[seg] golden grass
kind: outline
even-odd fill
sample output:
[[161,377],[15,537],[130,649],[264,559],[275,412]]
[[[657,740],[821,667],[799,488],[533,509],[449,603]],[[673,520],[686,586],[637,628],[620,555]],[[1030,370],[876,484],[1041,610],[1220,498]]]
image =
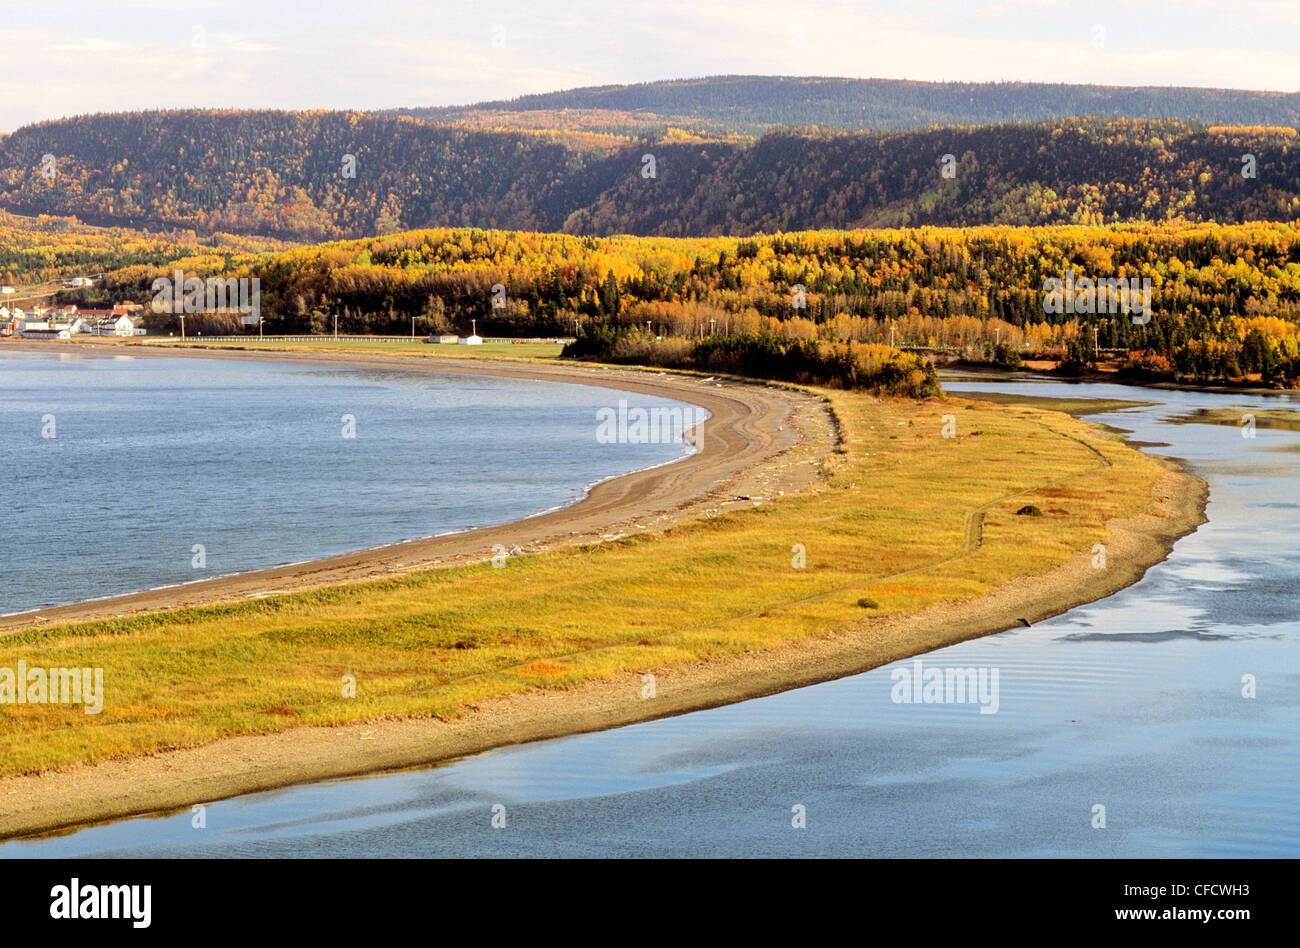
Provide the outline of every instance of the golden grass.
[[[839,419],[845,442],[827,461],[816,491],[673,528],[662,536],[634,535],[609,543],[516,557],[499,570],[488,563],[205,608],[25,631],[0,641],[0,666],[103,667],[106,697],[102,714],[86,715],[78,706],[0,705],[0,773],[17,773],[204,743],[225,736],[401,716],[455,716],[484,699],[534,688],[566,688],[585,681],[781,646],[951,599],[979,595],[1014,577],[1045,571],[1105,540],[1104,521],[1146,509],[1162,466],[1103,432],[1061,414],[984,402],[880,400],[854,392],[822,392]],[[356,675],[356,698],[343,697],[343,676]],[[1028,502],[1043,510],[1042,518],[1015,515]],[[806,568],[793,566],[796,543],[806,549]],[[957,437],[941,437],[945,416],[952,416]]]

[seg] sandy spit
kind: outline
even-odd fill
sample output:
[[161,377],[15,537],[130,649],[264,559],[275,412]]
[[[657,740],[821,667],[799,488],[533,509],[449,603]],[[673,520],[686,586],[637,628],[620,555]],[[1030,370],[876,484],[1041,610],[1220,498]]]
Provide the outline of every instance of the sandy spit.
[[[189,749],[0,780],[0,837],[8,838],[192,805],[287,785],[425,765],[507,745],[614,727],[746,700],[845,676],[1022,624],[1035,623],[1130,586],[1167,555],[1175,541],[1205,523],[1206,484],[1173,469],[1154,484],[1151,512],[1108,523],[1107,569],[1093,569],[1090,554],[1081,554],[1044,575],[1013,579],[985,596],[939,604],[916,613],[864,621],[833,635],[776,649],[687,665],[643,669],[656,675],[656,697],[643,700],[640,671],[565,691],[533,691],[484,702],[459,719],[378,721],[335,728],[305,727],[268,735],[231,738]],[[487,555],[493,542],[520,543],[528,531],[573,541],[585,531],[604,536],[634,526],[752,503],[735,495],[769,497],[813,482],[816,462],[836,441],[821,403],[780,389],[600,369],[503,363],[420,360],[429,369],[600,384],[690,401],[713,411],[700,453],[683,462],[602,484],[574,507],[504,527],[376,550],[281,571],[269,570],[221,581],[208,590],[185,586],[183,602],[131,597],[40,613],[58,620],[250,596],[261,590],[299,588]],[[187,353],[187,355],[393,365],[411,360],[260,353]]]

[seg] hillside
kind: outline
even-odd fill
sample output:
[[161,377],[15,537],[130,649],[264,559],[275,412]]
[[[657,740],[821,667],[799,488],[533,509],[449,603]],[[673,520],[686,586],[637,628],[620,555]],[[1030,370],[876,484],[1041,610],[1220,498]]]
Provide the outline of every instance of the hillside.
[[990,124],[1049,121],[1078,116],[1181,120],[1211,124],[1300,125],[1300,94],[1178,87],[1136,87],[1026,83],[947,83],[898,80],[753,76],[714,77],[583,88],[461,107],[401,109],[400,113],[432,121],[525,126],[548,122],[628,133],[669,125],[713,135],[739,134],[756,137],[777,126],[815,126],[845,130],[899,130],[950,124]]
[[[1058,123],[937,129],[893,134],[772,132],[748,147],[731,145],[661,144],[654,147],[660,176],[651,184],[625,174],[564,222],[567,232],[689,235],[766,233],[814,228],[1008,224],[1029,225],[1177,220],[1213,221],[1288,220],[1300,216],[1300,158],[1295,129],[1217,129],[1172,122],[1069,120]],[[1257,178],[1242,178],[1242,154],[1255,154]],[[943,155],[952,155],[952,178],[941,176]]]
[[[941,128],[892,133],[771,132],[755,142],[694,140],[678,134],[616,146],[547,131],[492,131],[353,112],[176,111],[89,116],[25,127],[0,141],[0,207],[26,214],[74,215],[93,224],[266,235],[313,242],[430,226],[479,226],[594,234],[693,236],[877,226],[1284,220],[1300,218],[1300,157],[1295,128],[1220,128],[1174,121],[1074,119],[1040,124]],[[1254,155],[1256,177],[1242,176],[1244,154]],[[944,155],[952,155],[952,178],[940,175]],[[53,178],[42,173],[46,154],[56,160]]]
[[[545,226],[583,202],[565,192],[584,162],[583,151],[538,134],[482,132],[348,112],[213,111],[205,110],[87,116],[24,127],[0,142],[0,205],[19,212],[74,215],[90,223],[256,233],[309,240],[397,230],[415,220],[494,226]],[[42,156],[56,157],[54,178],[42,176]],[[344,168],[348,155],[355,159],[350,177]]]
[[[0,285],[34,286],[79,276],[92,276],[133,266],[164,266],[174,260],[193,257],[222,260],[245,254],[281,250],[291,246],[283,241],[220,234],[200,238],[192,232],[148,233],[119,228],[94,228],[69,218],[23,218],[0,211]],[[99,300],[98,290],[80,290],[61,294],[67,303]]]

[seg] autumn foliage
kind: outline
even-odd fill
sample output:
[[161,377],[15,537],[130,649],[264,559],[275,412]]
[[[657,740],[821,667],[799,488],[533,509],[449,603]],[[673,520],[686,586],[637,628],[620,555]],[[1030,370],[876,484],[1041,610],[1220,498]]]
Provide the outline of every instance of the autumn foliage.
[[[25,127],[0,140],[0,206],[26,213],[74,215],[95,224],[256,234],[308,241],[391,233],[411,228],[469,226],[603,235],[628,234],[692,237],[832,228],[950,225],[1110,224],[1119,221],[1279,221],[1300,218],[1300,156],[1294,130],[1266,125],[1233,127],[1163,120],[1085,118],[1028,124],[941,127],[892,132],[830,131],[814,127],[772,128],[759,138],[707,139],[671,125],[635,136],[568,128],[486,127],[369,113],[195,110],[84,116]],[[45,155],[54,158],[53,176],[46,175]]]

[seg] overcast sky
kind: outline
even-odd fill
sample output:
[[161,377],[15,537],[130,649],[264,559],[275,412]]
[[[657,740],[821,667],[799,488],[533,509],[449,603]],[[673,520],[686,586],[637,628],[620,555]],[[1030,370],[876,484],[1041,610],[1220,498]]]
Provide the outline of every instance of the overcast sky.
[[1300,0],[1003,0],[999,2],[801,2],[797,0],[662,0],[415,3],[381,0],[6,0],[0,14],[0,132],[42,119],[92,112],[181,107],[356,108],[460,104],[581,86],[724,74],[811,75],[941,80],[1013,80],[1134,85],[1191,85],[1300,91]]

